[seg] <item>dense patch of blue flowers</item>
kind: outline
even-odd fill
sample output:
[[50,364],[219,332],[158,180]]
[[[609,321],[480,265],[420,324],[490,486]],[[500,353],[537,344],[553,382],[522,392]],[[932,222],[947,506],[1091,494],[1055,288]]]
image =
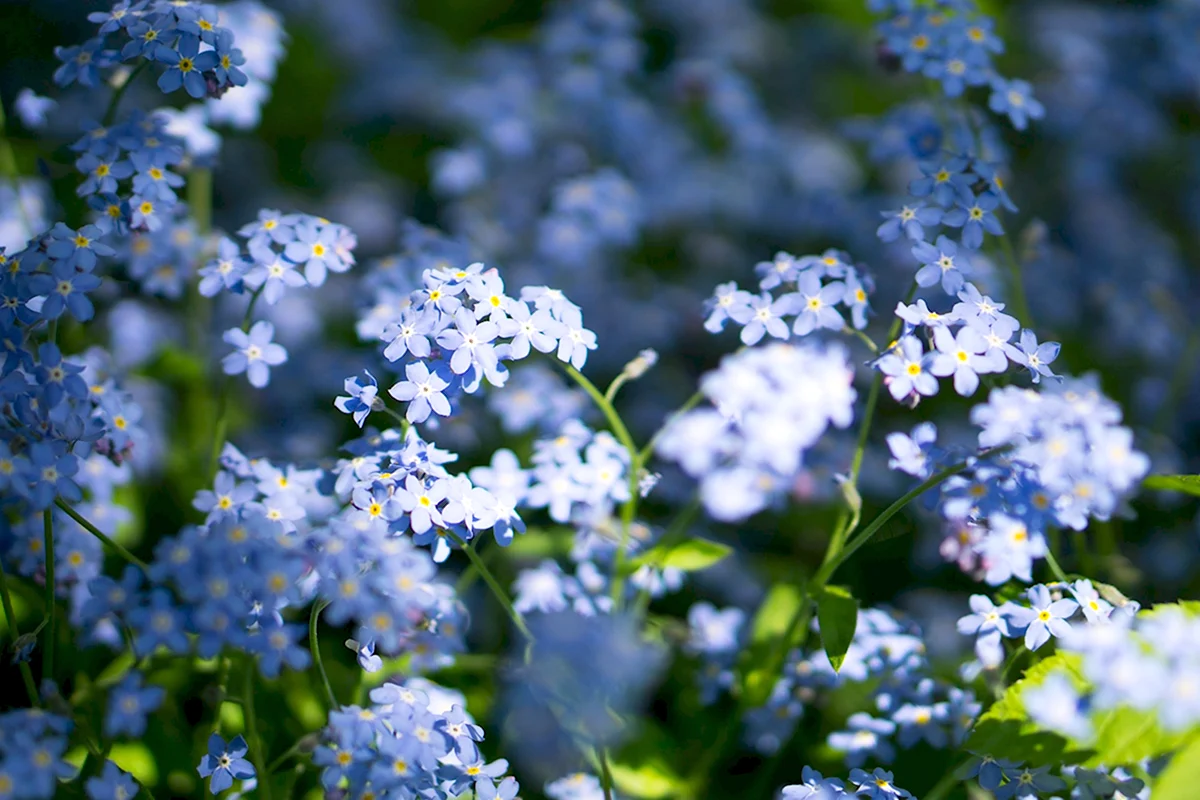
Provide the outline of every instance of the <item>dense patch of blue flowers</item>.
[[[1132,500],[1144,485],[1198,493],[1195,476],[1172,476],[1172,452],[1103,392],[1097,375],[1071,375],[1092,335],[1066,337],[1045,229],[1023,223],[1013,196],[1039,176],[1013,156],[1030,135],[1078,140],[1067,165],[1080,205],[1117,225],[1124,201],[1104,200],[1125,153],[1079,127],[1097,60],[1107,59],[1108,12],[1076,10],[1036,30],[1073,48],[1056,86],[1001,74],[1008,25],[971,0],[870,0],[876,71],[909,74],[926,95],[830,133],[813,119],[786,119],[753,65],[792,40],[751,2],[555,1],[526,41],[499,40],[455,59],[417,31],[368,24],[372,3],[333,4],[124,0],[87,16],[95,36],[55,48],[57,100],[22,90],[0,128],[0,584],[10,690],[0,715],[0,798],[186,796],[517,800],[715,797],[715,775],[737,755],[756,760],[740,796],[811,800],[924,797],[1075,798],[1186,798],[1200,724],[1200,608],[1187,602],[1143,607],[1097,571],[1086,541],[1135,516]],[[383,257],[366,207],[348,199],[322,217],[270,196],[225,231],[213,227],[213,169],[237,157],[215,128],[254,129],[270,97],[292,15],[326,20],[321,35],[356,58],[345,114],[382,99],[455,131],[428,163],[447,234],[409,220],[398,227],[400,253]],[[920,620],[890,605],[861,605],[844,567],[867,545],[896,534],[911,505],[961,589]],[[1200,87],[1199,9],[1182,1],[1127,13],[1158,53],[1150,95],[1170,100]],[[57,208],[41,180],[21,174],[11,139],[16,124],[54,140],[77,206]],[[1158,321],[1117,267],[1101,327],[1153,351]],[[795,526],[817,529],[825,552],[755,576],[742,561],[764,529],[792,536]],[[678,280],[617,269],[674,235],[690,272]],[[1194,374],[1168,371],[1145,353],[1160,413],[1170,418]],[[149,531],[142,501],[171,469],[176,529]],[[189,768],[131,756],[134,744],[174,738]],[[686,759],[660,729],[689,714],[724,726],[695,725]],[[888,189],[869,189],[846,139],[862,143]],[[1148,275],[1173,256],[1139,233]],[[1144,109],[1116,75],[1104,78],[1127,113]],[[652,25],[675,32],[671,56],[653,53]],[[1080,261],[1141,219],[1087,239]],[[188,690],[198,698],[184,728],[170,710]],[[776,769],[798,747],[833,778],[793,760]],[[699,369],[689,346],[723,353]],[[933,752],[938,774],[908,766]],[[1059,565],[1072,534],[1075,573]]]

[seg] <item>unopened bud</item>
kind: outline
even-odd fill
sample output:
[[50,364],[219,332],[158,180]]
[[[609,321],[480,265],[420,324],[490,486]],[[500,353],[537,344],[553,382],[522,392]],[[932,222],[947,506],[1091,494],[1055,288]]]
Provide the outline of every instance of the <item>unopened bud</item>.
[[635,380],[641,377],[657,363],[658,355],[656,351],[652,349],[644,349],[639,353],[637,357],[626,364],[621,374],[629,380]]

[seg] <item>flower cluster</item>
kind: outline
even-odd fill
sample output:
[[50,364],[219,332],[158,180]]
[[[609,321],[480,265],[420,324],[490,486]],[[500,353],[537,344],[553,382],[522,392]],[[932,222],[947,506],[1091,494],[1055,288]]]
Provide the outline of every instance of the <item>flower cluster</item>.
[[869,307],[868,296],[873,287],[869,278],[861,276],[847,254],[836,250],[829,250],[819,256],[796,257],[784,252],[778,253],[772,261],[757,264],[761,294],[755,295],[740,289],[733,282],[720,285],[708,303],[708,315],[705,322],[706,329],[714,333],[721,332],[729,319],[742,326],[740,337],[744,345],[755,345],[766,335],[783,341],[794,335],[800,338],[821,329],[839,331],[848,326],[839,305],[850,314],[854,328],[860,330],[866,326]]
[[596,335],[583,327],[580,309],[558,291],[544,286],[524,287],[518,300],[505,294],[504,283],[497,270],[475,263],[462,268],[424,269],[421,278],[423,288],[411,292],[407,306],[380,332],[380,338],[388,343],[383,354],[405,377],[388,390],[393,397],[407,404],[406,418],[412,423],[423,422],[433,413],[446,418],[452,413],[451,399],[478,391],[484,378],[493,386],[504,386],[509,374],[504,361],[524,359],[534,350],[544,353],[556,352],[558,359],[578,369],[584,366],[588,351],[596,348]]
[[719,369],[702,377],[700,391],[716,406],[686,412],[669,423],[657,445],[659,454],[680,464],[684,471],[701,481],[700,494],[706,509],[717,519],[737,521],[763,509],[786,492],[802,466],[805,451],[812,447],[831,425],[844,429],[851,423],[856,393],[852,386],[853,373],[846,350],[838,345],[776,343],[742,351],[724,359]]
[[76,768],[64,760],[68,745],[68,737],[74,726],[71,719],[40,710],[30,709],[0,714],[0,788],[1,796],[26,797],[36,800],[48,800],[57,796],[58,780],[74,776]]
[[876,25],[881,42],[881,59],[912,73],[918,73],[938,81],[947,97],[958,98],[970,87],[989,86],[991,91],[989,106],[996,113],[1006,115],[1017,130],[1024,130],[1031,119],[1041,119],[1045,109],[1033,96],[1028,81],[1006,79],[995,70],[992,61],[993,55],[1004,52],[1004,44],[994,31],[994,20],[979,13],[974,0],[937,0],[927,5],[916,6],[911,0],[873,0],[869,5],[876,11],[890,13],[889,17]]
[[[1007,601],[998,607],[985,595],[974,595],[969,599],[972,613],[959,619],[957,626],[960,634],[976,636],[975,651],[983,667],[996,668],[1004,659],[1003,638],[1023,638],[1026,648],[1033,652],[1053,638],[1061,641],[1074,631],[1069,621],[1079,611],[1088,624],[1107,624],[1114,610],[1114,606],[1102,598],[1090,580],[1081,579],[1066,587],[1056,584],[1031,586],[1025,593],[1028,605]],[[1137,604],[1129,603],[1121,606],[1121,614],[1137,613]],[[1064,588],[1072,597],[1065,597]]]
[[365,795],[452,798],[471,792],[481,800],[514,800],[519,787],[514,777],[504,777],[509,763],[502,759],[488,763],[478,749],[485,733],[463,709],[461,698],[433,684],[388,682],[370,691],[371,707],[345,706],[330,712],[325,742],[313,754],[314,762],[322,768],[322,784],[331,791],[342,787],[355,797]]
[[857,768],[850,770],[848,784],[837,778],[825,778],[817,771],[805,765],[801,773],[802,783],[783,787],[781,796],[782,800],[851,800],[862,796],[870,800],[894,800],[912,797],[911,793],[895,785],[893,774],[881,768],[876,768],[870,772]]
[[[246,61],[241,51],[234,47],[233,31],[219,25],[215,5],[165,0],[118,0],[109,11],[89,13],[88,20],[99,25],[96,36],[77,46],[56,48],[55,54],[62,63],[53,78],[61,88],[77,83],[90,88],[100,83],[102,71],[123,62],[161,65],[163,69],[158,79],[159,88],[168,95],[182,87],[192,98],[219,97],[231,87],[245,85],[247,78],[240,68]],[[110,35],[118,40],[111,43]]]

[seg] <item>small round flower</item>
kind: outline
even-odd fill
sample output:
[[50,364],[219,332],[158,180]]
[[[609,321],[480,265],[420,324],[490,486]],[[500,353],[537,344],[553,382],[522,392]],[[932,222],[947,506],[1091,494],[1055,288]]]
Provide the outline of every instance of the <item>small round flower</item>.
[[237,328],[232,328],[226,331],[223,337],[224,341],[238,349],[222,359],[223,372],[228,375],[246,373],[251,385],[258,389],[268,385],[270,378],[270,367],[281,365],[287,361],[287,351],[280,345],[272,342],[275,327],[268,321],[259,321],[247,332]]

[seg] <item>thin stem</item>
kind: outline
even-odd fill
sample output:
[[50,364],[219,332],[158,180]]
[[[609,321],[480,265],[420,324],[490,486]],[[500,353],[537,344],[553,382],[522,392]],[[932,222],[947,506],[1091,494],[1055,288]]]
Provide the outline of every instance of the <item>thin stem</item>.
[[613,800],[613,780],[608,760],[606,749],[602,748],[597,751],[597,757],[599,762],[601,774],[601,779],[605,800]]
[[533,642],[534,638],[521,614],[516,610],[506,592],[475,549],[472,543],[468,543],[452,531],[447,530],[446,535],[454,541],[463,551],[485,581],[496,598],[520,632],[529,642]]
[[129,75],[121,85],[115,89],[102,119],[102,126],[107,127],[111,126],[115,120],[120,101],[129,86],[133,83],[135,79],[150,63],[149,58],[141,62]]
[[1005,688],[1008,684],[1008,680],[1016,664],[1025,653],[1029,652],[1026,645],[1022,644],[1016,649],[1015,649],[1009,658],[1002,673],[999,678],[1000,686]]
[[972,759],[968,758],[954,767],[942,776],[938,783],[928,792],[922,795],[923,800],[943,800],[955,786],[963,782],[959,775],[966,766],[970,763]]
[[243,698],[243,707],[247,730],[251,742],[250,746],[258,778],[258,788],[262,797],[266,800],[271,800],[270,781],[270,773],[266,767],[264,745],[259,733],[253,695],[256,670],[252,661],[247,661],[245,674]]
[[[835,559],[821,569],[813,582],[817,590],[827,584],[836,570],[850,558],[859,549],[870,541],[886,522],[911,502],[932,488],[937,486],[949,478],[962,472],[970,467],[975,460],[963,460],[935,474],[891,504],[878,516],[856,537],[850,540]],[[1000,453],[999,449],[990,454]]]
[[48,507],[43,511],[43,529],[45,572],[45,613],[47,622],[42,665],[42,681],[53,680],[56,637],[56,590],[55,567],[55,551],[53,533],[53,509]]
[[312,658],[325,690],[331,710],[337,709],[339,705],[325,669],[319,646],[318,630],[320,613],[330,604],[326,600],[319,598],[313,604],[310,615],[309,628],[309,644]]
[[701,390],[694,393],[677,409],[673,412],[664,423],[651,437],[649,441],[638,454],[639,462],[644,465],[649,459],[654,447],[671,423],[703,401],[705,396]]
[[615,554],[611,595],[615,610],[621,611],[625,600],[624,589],[627,567],[629,540],[639,497],[638,479],[643,465],[640,452],[623,421],[608,397],[600,392],[596,386],[573,366],[568,363],[563,366],[567,372],[589,395],[604,415],[618,440],[625,448],[629,457],[629,498],[621,507],[621,538]]
[[306,741],[310,738],[311,734],[307,734],[295,742],[282,754],[269,764],[267,768],[267,774],[274,774],[287,760],[299,753]]
[[[0,600],[2,604],[6,622],[15,642],[20,639],[20,634],[17,619],[13,605],[2,560],[0,560]],[[19,665],[25,687],[32,705],[36,706],[40,705],[40,699],[30,666],[26,660],[20,660]]]
[[1047,563],[1055,577],[1061,582],[1066,583],[1070,582],[1066,574],[1058,563],[1053,553],[1053,548],[1047,547],[1045,556]]
[[213,175],[211,169],[200,167],[195,167],[188,173],[187,186],[187,194],[189,209],[196,226],[197,233],[205,238],[211,230],[212,222]]
[[865,344],[872,353],[878,353],[878,347],[875,343],[864,331],[845,325],[842,329],[843,333],[857,337]]
[[1006,233],[998,237],[1000,241],[1002,250],[1009,267],[1011,287],[1011,298],[1014,309],[1019,320],[1024,327],[1033,327],[1034,323],[1024,289],[1020,263],[1017,257],[1009,236]]
[[83,517],[60,497],[55,500],[56,505],[82,527],[129,563],[139,568],[144,572],[148,572],[149,568],[147,564],[99,530],[96,526]]
[[569,363],[564,365],[565,370],[589,395],[604,415],[617,438],[620,442],[630,453],[632,457],[636,458],[638,451],[627,428],[612,404],[596,386],[573,366]]

